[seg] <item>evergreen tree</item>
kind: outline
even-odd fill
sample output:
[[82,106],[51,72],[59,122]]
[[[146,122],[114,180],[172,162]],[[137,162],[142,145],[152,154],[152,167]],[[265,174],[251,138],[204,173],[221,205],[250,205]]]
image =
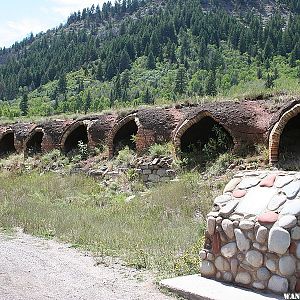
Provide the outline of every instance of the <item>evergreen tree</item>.
[[149,52],[147,60],[147,68],[151,70],[151,69],[155,69],[156,67],[155,59],[153,53],[151,52]]
[[274,87],[274,80],[273,76],[268,73],[267,76],[266,83],[265,81],[265,86],[266,88],[270,88]]
[[186,69],[183,67],[179,67],[179,70],[178,68],[177,73],[175,81],[175,92],[181,94],[183,94],[185,92],[186,88]]
[[28,97],[27,93],[24,93],[20,102],[20,103],[19,107],[22,115],[25,116],[28,114]]
[[104,74],[103,69],[102,63],[100,62],[99,61],[97,68],[96,75],[96,79],[100,81],[103,81]]
[[131,60],[129,55],[126,49],[125,48],[122,52],[120,60],[119,69],[119,70],[121,74],[124,70],[129,69],[130,69],[131,65]]
[[148,86],[145,93],[143,96],[143,102],[147,104],[153,104],[153,98],[150,92]]
[[67,87],[66,74],[64,74],[60,76],[58,83],[58,90],[59,92],[64,94],[66,91]]
[[206,85],[206,89],[205,91],[207,95],[215,96],[217,93],[216,80],[216,76],[214,71],[211,71],[207,79]]
[[84,113],[87,114],[87,113],[90,109],[91,105],[91,100],[92,102],[90,91],[88,91],[85,102]]

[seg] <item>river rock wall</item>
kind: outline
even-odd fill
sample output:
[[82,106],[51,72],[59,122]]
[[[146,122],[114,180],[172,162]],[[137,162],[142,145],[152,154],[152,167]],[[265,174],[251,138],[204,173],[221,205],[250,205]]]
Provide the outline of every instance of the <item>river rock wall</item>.
[[247,172],[237,174],[226,186],[223,194],[215,199],[212,211],[207,215],[207,229],[204,249],[200,253],[202,261],[200,271],[203,276],[243,286],[248,288],[282,293],[289,292],[300,292],[300,173],[292,172],[279,172],[264,171],[260,172]]

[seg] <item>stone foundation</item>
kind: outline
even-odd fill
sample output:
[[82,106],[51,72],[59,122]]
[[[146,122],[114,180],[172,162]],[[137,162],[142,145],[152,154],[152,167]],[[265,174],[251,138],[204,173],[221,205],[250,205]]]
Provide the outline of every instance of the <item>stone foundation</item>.
[[200,253],[202,261],[200,270],[203,276],[259,290],[269,290],[276,293],[293,292],[300,292],[300,177],[300,173],[292,172],[248,172],[237,174],[226,186],[223,194],[215,199],[213,210],[208,214],[205,247]]

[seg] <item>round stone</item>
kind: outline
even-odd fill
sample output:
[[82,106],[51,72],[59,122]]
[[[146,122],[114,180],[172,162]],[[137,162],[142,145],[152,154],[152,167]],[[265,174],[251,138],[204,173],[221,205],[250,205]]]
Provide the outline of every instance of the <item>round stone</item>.
[[297,218],[293,215],[285,215],[283,216],[279,219],[278,224],[280,227],[287,228],[291,228],[297,224]]
[[261,223],[270,224],[275,223],[278,219],[278,214],[274,212],[270,211],[268,212],[263,214],[258,217],[258,222]]
[[242,284],[247,285],[251,283],[251,277],[249,273],[247,272],[239,272],[236,277],[235,280],[238,283]]
[[273,187],[275,179],[276,179],[276,174],[271,174],[269,175],[261,181],[260,186],[263,187]]
[[239,182],[238,188],[242,190],[250,188],[255,186],[259,184],[261,180],[260,178],[256,177],[248,177],[244,178],[241,182],[240,184]]
[[300,238],[300,227],[298,226],[297,226],[291,230],[291,235],[292,239],[297,240],[299,240]]
[[290,239],[290,235],[288,231],[280,227],[272,227],[269,234],[268,243],[268,247],[269,251],[274,252],[279,254],[283,254],[286,252],[290,245],[291,240]]
[[295,259],[291,256],[287,255],[280,258],[279,263],[279,270],[282,275],[287,276],[292,275],[295,273],[296,269],[296,263]]
[[273,211],[277,209],[283,204],[285,203],[287,199],[285,195],[283,194],[278,194],[274,196],[271,200],[268,205],[268,209]]
[[262,266],[263,262],[263,256],[259,251],[253,250],[251,250],[246,253],[246,259],[247,263],[254,267],[258,268],[258,267]]
[[202,261],[200,269],[200,273],[205,276],[213,276],[215,274],[216,270],[215,266],[214,265],[211,261],[205,260],[203,261]]
[[232,257],[236,254],[237,250],[236,243],[234,242],[232,242],[227,244],[223,246],[222,246],[221,250],[221,254],[225,257],[228,258]]
[[287,279],[277,275],[273,275],[270,279],[268,283],[268,289],[272,290],[273,292],[280,293],[286,293],[288,290],[288,281]]
[[224,191],[224,193],[228,192],[232,192],[241,181],[241,178],[234,178],[225,186]]
[[253,228],[254,226],[254,222],[249,220],[243,220],[241,221],[240,222],[239,227],[243,230],[249,230]]
[[207,220],[207,230],[210,235],[213,235],[215,231],[216,219],[213,217],[208,217]]
[[233,258],[232,258],[230,262],[231,273],[232,272],[234,274],[236,274],[238,269],[238,264],[239,264],[237,259]]
[[257,272],[257,278],[261,281],[265,281],[269,279],[271,274],[270,274],[269,270],[265,267],[262,267],[258,269]]
[[231,220],[227,219],[223,219],[222,224],[222,226],[221,224],[223,230],[228,237],[229,239],[233,239],[234,237],[234,229],[233,222]]
[[244,251],[248,251],[250,247],[250,240],[246,238],[243,232],[239,229],[234,229],[234,231],[236,239],[238,249],[243,252]]
[[206,258],[206,251],[203,250],[199,252],[199,257],[200,255],[201,260],[205,260]]
[[257,231],[256,236],[256,241],[259,243],[265,243],[265,242],[267,238],[268,233],[268,229],[266,227],[262,226],[260,226]]
[[296,256],[299,260],[300,258],[300,243],[297,243],[296,250]]
[[233,191],[233,197],[237,198],[241,198],[245,196],[246,195],[246,191],[244,190],[238,190],[240,189]]
[[266,262],[266,266],[271,272],[275,272],[276,270],[276,262],[274,260],[270,259],[269,258]]
[[260,290],[265,289],[265,285],[261,282],[256,281],[254,282],[253,282],[252,286],[257,289],[262,289]]
[[293,200],[295,201],[287,201],[283,206],[283,208],[280,213],[282,215],[296,215],[294,216],[300,215],[300,201]]
[[229,272],[225,272],[223,276],[224,281],[231,282],[233,279],[233,275]]
[[227,203],[227,204],[221,208],[219,212],[220,214],[221,215],[225,217],[229,216],[234,210],[239,203],[239,201],[237,200],[232,200],[228,202]]
[[215,261],[215,266],[218,270],[223,272],[224,271],[228,271],[230,270],[230,266],[228,261],[224,258],[222,256],[218,256]]
[[224,204],[229,201],[232,200],[232,196],[231,195],[225,194],[226,195],[222,195],[215,198],[214,202],[215,204],[220,205]]

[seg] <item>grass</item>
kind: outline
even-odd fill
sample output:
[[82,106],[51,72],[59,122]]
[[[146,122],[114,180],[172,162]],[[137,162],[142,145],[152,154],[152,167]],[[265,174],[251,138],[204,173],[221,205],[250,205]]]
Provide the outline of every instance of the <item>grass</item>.
[[177,182],[171,182],[151,189],[143,196],[138,196],[131,202],[124,201],[127,195],[122,193],[109,191],[93,179],[80,175],[61,175],[49,172],[42,174],[35,172],[27,174],[16,174],[1,172],[0,177],[0,225],[4,228],[13,228],[17,226],[24,228],[27,233],[45,237],[56,237],[63,241],[71,243],[75,246],[92,251],[100,257],[111,256],[118,256],[129,265],[139,268],[145,268],[158,271],[158,277],[198,272],[199,262],[198,252],[202,245],[205,217],[211,206],[212,199],[221,191],[225,181],[203,181],[199,174],[195,173],[186,174]]

